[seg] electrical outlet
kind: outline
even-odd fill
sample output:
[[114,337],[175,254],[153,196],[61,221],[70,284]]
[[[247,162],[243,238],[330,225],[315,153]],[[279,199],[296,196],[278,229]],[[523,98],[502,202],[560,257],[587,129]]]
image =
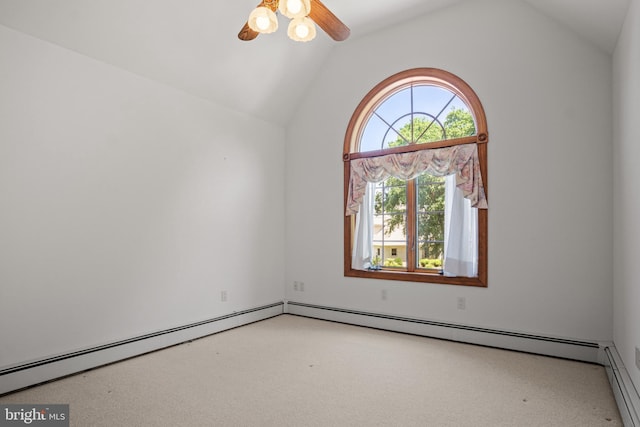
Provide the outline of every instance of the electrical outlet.
[[222,290],[220,295],[221,301],[222,302],[226,302],[228,298],[227,292],[226,290]]
[[464,297],[458,297],[457,300],[457,308],[460,310],[465,310],[466,308],[466,298]]
[[383,300],[387,300],[388,296],[386,288],[385,290],[384,288],[381,292],[381,299]]
[[294,281],[293,283],[293,287],[294,291],[298,291],[299,289],[299,283],[298,281]]
[[302,292],[306,291],[305,290],[304,285],[305,287],[304,282],[299,282],[299,290]]
[[636,347],[635,350],[635,362],[636,366],[640,371],[640,348]]

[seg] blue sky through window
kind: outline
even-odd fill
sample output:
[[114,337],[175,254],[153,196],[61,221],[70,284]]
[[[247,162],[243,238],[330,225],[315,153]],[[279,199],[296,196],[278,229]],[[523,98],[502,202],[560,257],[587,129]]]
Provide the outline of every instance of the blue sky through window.
[[[388,132],[390,125],[397,131],[412,120],[410,114],[412,110],[412,91],[413,93],[413,113],[420,113],[425,113],[435,116],[446,106],[439,119],[443,123],[447,114],[453,108],[458,108],[469,111],[468,107],[457,95],[447,107],[447,104],[454,94],[448,90],[437,86],[429,85],[418,85],[412,87],[407,87],[393,94],[382,102],[375,110],[375,114],[371,115],[364,129],[360,142],[360,152],[377,150],[388,147],[389,142],[396,140],[398,135],[393,129]],[[427,117],[422,114],[421,117]]]

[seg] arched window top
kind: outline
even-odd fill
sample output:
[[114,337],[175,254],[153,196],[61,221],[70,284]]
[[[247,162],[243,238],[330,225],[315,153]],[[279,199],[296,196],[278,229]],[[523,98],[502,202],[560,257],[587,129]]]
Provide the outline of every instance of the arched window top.
[[485,115],[477,95],[463,80],[446,71],[433,68],[417,68],[398,73],[384,80],[371,90],[358,106],[351,119],[345,140],[344,153],[371,152],[400,146],[429,143],[431,147],[435,142],[439,146],[456,145],[443,141],[475,136],[477,141],[462,140],[458,143],[479,142],[486,142],[487,129]]

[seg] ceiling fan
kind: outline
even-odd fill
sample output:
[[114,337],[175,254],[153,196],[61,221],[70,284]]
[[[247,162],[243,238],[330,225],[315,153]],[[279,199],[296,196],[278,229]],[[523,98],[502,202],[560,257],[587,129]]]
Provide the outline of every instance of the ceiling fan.
[[315,37],[315,23],[333,39],[337,41],[346,40],[350,34],[350,29],[339,19],[319,0],[262,0],[260,4],[252,11],[247,22],[238,34],[239,39],[245,41],[253,40],[261,33],[270,33],[276,30],[278,25],[275,13],[279,9],[280,13],[291,19],[288,30],[289,37],[297,41],[309,41]]

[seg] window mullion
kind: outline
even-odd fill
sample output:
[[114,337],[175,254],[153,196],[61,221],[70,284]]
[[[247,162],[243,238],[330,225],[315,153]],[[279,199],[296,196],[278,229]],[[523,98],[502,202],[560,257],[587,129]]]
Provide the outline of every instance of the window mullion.
[[417,226],[417,215],[416,208],[417,204],[416,199],[416,185],[417,179],[412,179],[407,181],[407,205],[406,209],[407,221],[406,227],[407,231],[407,271],[412,272],[416,271],[416,250],[417,238],[416,234]]

